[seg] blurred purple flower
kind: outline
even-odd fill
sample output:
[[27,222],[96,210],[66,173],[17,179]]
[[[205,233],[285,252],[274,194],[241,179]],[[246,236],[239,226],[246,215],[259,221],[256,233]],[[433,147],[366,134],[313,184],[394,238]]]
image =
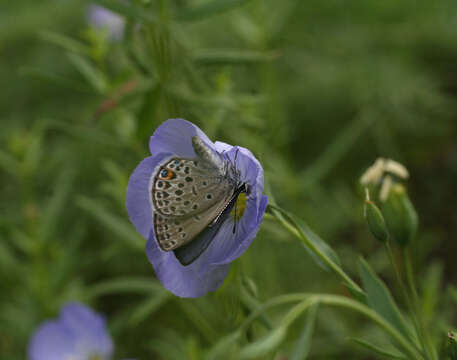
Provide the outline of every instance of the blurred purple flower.
[[110,359],[113,351],[113,343],[107,331],[104,318],[87,307],[77,303],[68,303],[61,309],[60,316],[57,320],[48,321],[42,324],[35,332],[29,344],[28,351],[28,360],[88,360],[95,359],[106,360]]
[[124,34],[125,20],[122,16],[103,7],[97,5],[91,4],[88,9],[88,20],[91,25],[97,28],[107,30],[108,32],[109,39],[114,41],[121,40]]
[[[152,264],[159,279],[165,287],[176,295],[182,297],[200,297],[210,291],[214,291],[221,286],[228,272],[229,264],[241,255],[249,246],[256,235],[264,215],[268,198],[263,194],[264,178],[263,170],[260,164],[250,151],[244,148],[220,142],[213,143],[197,126],[183,119],[169,119],[157,128],[150,140],[149,146],[152,156],[146,158],[139,164],[130,177],[127,192],[126,206],[131,221],[141,235],[147,239],[146,250],[147,257]],[[159,246],[155,236],[153,224],[153,210],[151,202],[150,189],[152,177],[160,166],[169,159],[174,157],[192,159],[196,157],[192,142],[192,136],[197,136],[209,147],[223,158],[235,164],[240,176],[240,180],[247,183],[250,189],[246,195],[242,193],[238,198],[237,218],[241,215],[236,225],[236,231],[233,233],[234,221],[233,212],[224,222],[208,247],[194,262],[186,266],[181,265],[173,251],[164,252]]]

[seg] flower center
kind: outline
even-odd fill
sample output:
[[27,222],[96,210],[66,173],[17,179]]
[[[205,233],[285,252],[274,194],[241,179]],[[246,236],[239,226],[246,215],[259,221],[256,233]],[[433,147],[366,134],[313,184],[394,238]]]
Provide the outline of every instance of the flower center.
[[101,355],[94,353],[92,354],[90,354],[88,360],[103,360],[103,357]]
[[231,213],[235,221],[239,221],[242,217],[244,213],[246,206],[247,198],[245,193],[241,192],[238,197]]

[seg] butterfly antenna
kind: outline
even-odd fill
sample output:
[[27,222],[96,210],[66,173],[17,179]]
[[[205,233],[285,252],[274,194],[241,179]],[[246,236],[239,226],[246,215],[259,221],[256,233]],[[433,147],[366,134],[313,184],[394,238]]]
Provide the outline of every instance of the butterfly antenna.
[[236,232],[237,216],[237,205],[238,201],[236,199],[235,206],[234,222],[233,229],[233,234],[237,233]]
[[237,156],[239,151],[239,147],[238,149],[237,147],[234,160],[235,169],[236,168],[236,164]]

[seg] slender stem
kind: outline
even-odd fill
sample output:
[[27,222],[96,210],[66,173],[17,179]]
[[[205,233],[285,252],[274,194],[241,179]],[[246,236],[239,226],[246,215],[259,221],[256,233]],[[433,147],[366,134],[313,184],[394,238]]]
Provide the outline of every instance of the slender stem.
[[[309,240],[301,230],[295,226],[285,219],[282,212],[280,212],[279,208],[269,205],[272,209],[273,213],[273,218],[277,221],[286,229],[299,239],[300,241],[304,242],[307,247],[320,259],[331,269],[348,285],[357,291],[363,294],[363,291],[358,284],[354,281],[336,264],[321,251],[311,242]],[[278,215],[276,214],[276,210],[281,213]]]
[[402,257],[404,264],[408,286],[412,295],[412,301],[415,313],[417,317],[419,332],[421,337],[423,341],[423,347],[426,354],[427,359],[437,359],[436,354],[434,351],[430,338],[426,329],[425,322],[422,309],[419,298],[416,288],[411,258],[409,248],[404,248],[403,251]]
[[424,358],[405,337],[388,322],[374,311],[365,305],[351,299],[335,295],[316,295],[317,300],[321,303],[329,305],[344,307],[351,309],[364,315],[374,322],[384,330],[400,345],[410,358],[416,360]]
[[406,293],[406,289],[403,282],[398,266],[395,260],[391,246],[389,241],[388,240],[385,244],[386,250],[387,253],[391,264],[394,269],[395,276],[399,286],[404,294],[405,298],[409,298],[408,294]]
[[397,263],[395,260],[391,246],[389,240],[385,244],[387,254],[394,270],[395,276],[408,310],[410,316],[414,324],[415,329],[420,343],[421,351],[425,358],[429,359],[428,355],[424,348],[425,340],[424,340],[420,324],[412,301],[408,293],[407,288],[404,282],[402,277]]
[[268,309],[275,306],[292,302],[299,302],[304,300],[308,298],[310,294],[306,293],[297,293],[293,294],[290,294],[278,296],[271,299],[259,307],[253,312],[249,315],[240,327],[238,331],[244,331],[248,329],[251,324],[255,319],[261,315]]
[[270,308],[278,305],[293,302],[299,302],[284,318],[282,322],[283,326],[289,326],[299,315],[313,304],[319,303],[332,306],[337,306],[347,308],[364,315],[375,323],[393,338],[410,358],[414,360],[423,360],[424,358],[405,337],[388,322],[373,310],[367,306],[349,298],[338,295],[317,294],[309,293],[298,293],[279,296],[270,300],[261,306],[246,319],[237,331],[243,332],[247,330],[252,322],[265,311]]

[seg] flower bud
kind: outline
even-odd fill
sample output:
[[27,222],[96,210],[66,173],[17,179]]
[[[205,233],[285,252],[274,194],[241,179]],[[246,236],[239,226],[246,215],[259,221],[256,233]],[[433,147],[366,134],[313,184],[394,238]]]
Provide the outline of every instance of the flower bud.
[[451,360],[457,360],[457,333],[450,331],[448,333],[448,342],[447,351],[448,355]]
[[415,235],[418,225],[418,219],[417,214],[409,198],[403,185],[399,184],[395,184],[392,188],[385,202],[383,203],[382,210],[387,226],[388,230],[392,237],[399,245],[403,247],[407,246]]
[[381,212],[377,206],[371,200],[365,200],[364,213],[367,224],[370,231],[375,238],[383,243],[387,241],[389,237],[389,233],[383,216]]

